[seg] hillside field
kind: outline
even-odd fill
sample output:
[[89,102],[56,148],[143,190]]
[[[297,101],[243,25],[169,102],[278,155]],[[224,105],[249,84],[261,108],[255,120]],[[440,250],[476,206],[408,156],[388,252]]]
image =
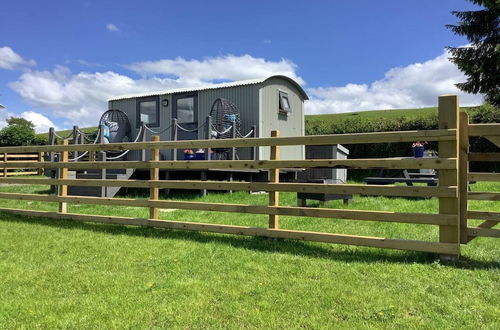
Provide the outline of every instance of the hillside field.
[[354,112],[343,113],[325,114],[305,115],[306,122],[308,120],[334,121],[343,120],[350,118],[358,118],[366,120],[376,120],[393,119],[402,118],[411,119],[419,117],[429,117],[437,114],[437,107],[427,107],[429,108],[408,109],[378,110]]
[[[67,129],[69,130],[63,130],[55,131],[57,132],[55,133],[64,138],[69,136],[72,132],[74,130],[70,129]],[[80,128],[80,130],[87,134],[92,134],[97,131],[97,127],[88,127],[86,128]],[[37,134],[38,137],[46,139],[48,142],[48,137],[49,133],[47,132],[43,133],[41,133]]]

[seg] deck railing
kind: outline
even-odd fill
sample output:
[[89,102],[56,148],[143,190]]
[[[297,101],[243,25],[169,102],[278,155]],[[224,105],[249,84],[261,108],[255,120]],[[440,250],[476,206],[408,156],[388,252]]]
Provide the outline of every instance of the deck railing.
[[[44,146],[10,147],[0,148],[0,152],[60,152],[59,162],[13,162],[8,165],[14,168],[59,168],[59,177],[54,179],[24,178],[0,178],[0,183],[43,184],[59,186],[58,195],[49,195],[10,193],[0,193],[0,198],[59,203],[59,212],[0,208],[1,211],[25,215],[168,228],[315,241],[428,252],[455,257],[459,256],[461,243],[467,243],[467,238],[479,232],[467,227],[467,217],[478,217],[477,212],[467,212],[467,199],[483,197],[498,200],[498,193],[479,194],[467,193],[467,137],[475,131],[474,124],[469,128],[459,117],[458,97],[449,95],[439,97],[439,128],[434,130],[288,137],[280,137],[278,131],[273,131],[271,137],[221,140],[159,141],[156,136],[149,142],[80,145],[69,145],[67,140],[63,145]],[[384,168],[393,169],[437,169],[439,173],[439,186],[408,186],[345,184],[280,183],[280,169],[306,169],[315,167],[345,167],[355,169]],[[367,143],[409,142],[423,141],[439,141],[439,158],[396,158],[280,160],[280,147],[291,145],[319,145]],[[338,194],[357,194],[383,196],[432,197],[439,199],[439,211],[435,213],[414,213],[345,209],[280,206],[279,192],[300,192]],[[439,240],[427,241],[281,229],[279,216],[316,217],[321,218],[422,224],[439,227]],[[159,200],[159,188],[261,191],[269,192],[269,205],[255,205],[166,200]],[[209,148],[260,147],[270,147],[271,160],[159,161],[159,150],[170,150],[182,148]],[[162,208],[238,213],[264,214],[269,216],[268,228],[179,221],[159,220],[157,211]],[[221,169],[225,170],[248,169],[269,171],[269,182],[197,181],[159,180],[159,169]],[[145,188],[150,190],[150,199],[85,197],[67,195],[67,185],[76,186],[111,186]],[[149,209],[149,219],[67,213],[67,203],[144,207]],[[97,169],[122,169],[127,168],[150,169],[150,180],[130,180],[68,179],[68,170]],[[142,150],[151,149],[151,159],[147,161],[92,161],[68,162],[68,152]],[[470,173],[469,179],[498,179],[498,174]],[[481,217],[498,224],[498,213],[489,213]],[[499,132],[492,130],[491,136]]]

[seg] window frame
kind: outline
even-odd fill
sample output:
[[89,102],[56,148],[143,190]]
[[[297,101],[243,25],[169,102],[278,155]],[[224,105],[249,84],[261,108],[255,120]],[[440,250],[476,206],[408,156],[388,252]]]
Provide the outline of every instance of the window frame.
[[174,96],[172,100],[172,117],[173,119],[175,114],[175,118],[179,119],[178,106],[178,100],[183,99],[189,98],[193,98],[193,121],[191,122],[181,122],[184,124],[189,124],[198,123],[198,93],[186,93],[182,94],[179,94]]
[[[281,91],[278,91],[279,101],[279,112],[281,113],[285,113],[287,114],[292,112],[292,109],[289,94],[288,92],[283,91],[279,90]],[[285,102],[284,99],[285,97],[288,104],[288,108],[284,106]]]
[[137,98],[136,103],[136,126],[138,129],[141,125],[141,103],[155,101],[156,107],[155,106],[156,114],[156,119],[154,123],[146,123],[147,128],[148,127],[160,127],[160,117],[159,96],[152,96],[148,97],[145,97]]

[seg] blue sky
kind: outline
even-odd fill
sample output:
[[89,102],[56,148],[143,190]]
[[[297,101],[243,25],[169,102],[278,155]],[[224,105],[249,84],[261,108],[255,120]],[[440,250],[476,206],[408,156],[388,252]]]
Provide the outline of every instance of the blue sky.
[[[10,115],[20,115],[33,120],[42,131],[52,124],[58,127],[94,125],[99,115],[106,109],[106,98],[125,93],[193,86],[225,80],[249,79],[277,73],[286,74],[299,81],[306,89],[311,98],[306,107],[308,113],[326,113],[391,108],[407,108],[434,105],[440,93],[459,93],[452,84],[465,79],[448,60],[444,47],[463,45],[468,42],[443,26],[457,21],[450,11],[476,9],[466,0],[438,0],[402,1],[398,0],[276,1],[48,1],[3,1],[0,15],[0,103],[8,108],[0,110],[0,121]],[[461,95],[464,104],[481,103],[481,96]]]

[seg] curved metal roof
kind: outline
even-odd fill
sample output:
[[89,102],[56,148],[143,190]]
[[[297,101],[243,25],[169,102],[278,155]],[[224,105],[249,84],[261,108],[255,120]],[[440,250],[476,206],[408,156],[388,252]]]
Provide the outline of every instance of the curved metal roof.
[[167,94],[184,93],[206,90],[224,88],[234,87],[248,85],[260,84],[270,79],[275,78],[286,80],[296,87],[299,92],[304,99],[308,101],[308,96],[304,90],[296,81],[289,77],[282,75],[274,75],[266,78],[253,79],[249,80],[244,80],[231,82],[216,84],[212,84],[188,88],[182,88],[159,91],[136,94],[132,94],[124,95],[119,96],[108,99],[107,101],[114,101],[132,98],[142,97],[163,95]]

